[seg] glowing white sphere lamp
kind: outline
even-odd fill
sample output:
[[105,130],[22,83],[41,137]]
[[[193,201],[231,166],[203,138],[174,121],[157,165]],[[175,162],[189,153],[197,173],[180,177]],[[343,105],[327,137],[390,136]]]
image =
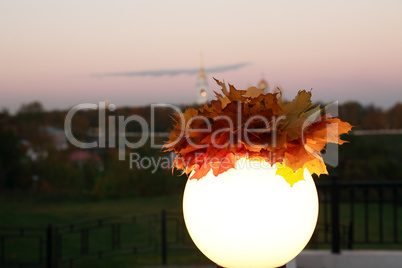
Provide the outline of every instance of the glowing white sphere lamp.
[[317,222],[318,212],[318,198],[316,188],[313,180],[306,168],[304,172],[304,180],[297,182],[291,187],[287,181],[281,176],[275,175],[276,167],[262,166],[260,162],[242,159],[236,162],[236,169],[231,169],[215,177],[211,171],[200,180],[188,180],[184,191],[183,204],[184,219],[189,233],[193,241],[203,254],[220,266],[228,268],[279,267],[287,263],[299,254],[310,240]]

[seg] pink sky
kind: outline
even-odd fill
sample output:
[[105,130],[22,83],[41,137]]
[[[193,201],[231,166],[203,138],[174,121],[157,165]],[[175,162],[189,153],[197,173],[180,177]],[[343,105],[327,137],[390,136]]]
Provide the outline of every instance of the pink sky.
[[300,90],[313,88],[313,100],[334,101],[358,100],[364,104],[373,103],[386,109],[402,99],[402,2],[397,0],[366,1],[165,1],[47,0],[1,0],[0,5],[0,109],[6,108],[13,112],[23,104],[37,99],[48,109],[64,109],[83,102],[97,103],[106,99],[120,107],[126,105],[134,106],[160,102],[186,104],[194,103],[196,77],[192,75],[149,77],[93,77],[92,74],[150,70],[195,68],[199,66],[199,53],[203,51],[205,68],[247,62],[251,64],[238,70],[209,74],[210,95],[219,88],[212,82],[212,76],[230,83],[241,89],[257,83],[261,78],[261,72],[272,87],[280,84],[289,100]]

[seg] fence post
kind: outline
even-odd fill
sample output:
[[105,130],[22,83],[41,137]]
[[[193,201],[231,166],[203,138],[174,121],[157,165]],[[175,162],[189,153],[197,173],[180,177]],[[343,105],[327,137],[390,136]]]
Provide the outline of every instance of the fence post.
[[161,215],[161,248],[162,260],[162,264],[165,265],[167,264],[167,239],[166,234],[167,236],[166,227],[166,211],[164,210],[162,210]]
[[340,202],[339,197],[339,186],[337,180],[338,177],[336,173],[331,176],[331,183],[332,181],[331,188],[331,217],[332,233],[332,242],[331,248],[333,254],[339,254],[340,252],[340,229],[339,202]]
[[53,266],[53,228],[52,224],[49,224],[46,229],[46,268],[52,268]]

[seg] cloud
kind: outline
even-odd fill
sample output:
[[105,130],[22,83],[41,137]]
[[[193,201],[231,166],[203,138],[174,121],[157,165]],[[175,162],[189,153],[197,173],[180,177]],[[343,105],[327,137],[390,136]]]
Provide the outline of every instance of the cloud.
[[[152,76],[156,77],[165,75],[170,76],[183,75],[181,74],[193,75],[198,74],[200,70],[198,67],[193,69],[173,69],[151,70],[147,70],[131,72],[118,72],[112,73],[96,74],[92,75],[98,77],[119,76]],[[205,71],[207,73],[217,73],[222,72],[239,69],[245,67],[251,63],[238,63],[236,64],[219,66],[211,68],[206,68]]]

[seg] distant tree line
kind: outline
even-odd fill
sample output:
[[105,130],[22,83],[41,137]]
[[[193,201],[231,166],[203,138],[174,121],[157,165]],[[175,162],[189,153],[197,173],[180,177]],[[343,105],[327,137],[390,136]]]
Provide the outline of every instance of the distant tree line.
[[[179,172],[172,174],[170,169],[139,169],[134,165],[130,170],[129,161],[118,161],[117,149],[111,148],[81,150],[70,145],[64,150],[57,149],[50,134],[42,129],[46,126],[63,129],[67,110],[59,111],[45,111],[40,102],[33,102],[22,105],[14,116],[5,111],[0,113],[0,193],[12,196],[18,196],[49,199],[88,198],[113,198],[125,196],[141,196],[182,192],[186,178],[177,176]],[[344,137],[352,142],[340,147],[340,162],[336,170],[342,178],[350,180],[397,180],[402,178],[401,156],[402,146],[402,137],[396,135],[392,137],[361,137],[349,135]],[[402,129],[402,103],[398,103],[386,110],[370,105],[364,106],[356,102],[347,102],[339,106],[339,117],[355,126],[355,129]],[[84,110],[76,113],[72,121],[72,131],[75,137],[83,142],[96,140],[99,129],[99,115],[97,110]],[[111,127],[108,123],[108,116],[126,118],[132,115],[141,115],[150,125],[152,116],[150,106],[146,107],[121,107],[112,112],[106,111],[106,127]],[[154,130],[158,132],[168,132],[174,123],[172,108],[158,108],[154,110]],[[169,155],[147,145],[139,149],[126,151],[128,160],[131,152],[150,157],[169,157]],[[140,124],[134,122],[127,124],[127,131],[141,131]],[[76,159],[72,156],[78,154],[81,158]]]
[[339,117],[344,120],[355,126],[359,129],[366,129],[370,130],[375,129],[402,129],[402,101],[396,104],[387,110],[382,109],[373,105],[363,106],[357,102],[348,102],[339,106]]

